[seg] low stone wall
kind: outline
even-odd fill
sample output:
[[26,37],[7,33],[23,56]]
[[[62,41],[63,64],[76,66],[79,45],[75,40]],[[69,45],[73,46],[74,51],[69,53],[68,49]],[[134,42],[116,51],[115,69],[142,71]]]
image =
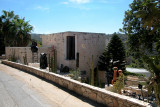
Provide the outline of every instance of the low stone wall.
[[108,91],[107,90],[96,87],[83,83],[81,83],[75,80],[73,80],[69,78],[62,76],[58,74],[53,73],[43,70],[29,66],[17,63],[12,62],[5,60],[3,60],[2,63],[16,68],[18,69],[25,70],[25,71],[33,73],[46,79],[54,82],[62,86],[79,94],[95,101],[99,103],[105,104],[106,105],[110,107],[150,107],[150,105],[148,103],[132,98]]
[[0,56],[0,59],[5,59],[7,57],[3,56]]
[[[5,50],[6,59],[7,59],[12,56],[14,55],[17,59],[17,62],[24,63],[24,58],[23,58],[26,54],[27,60],[27,62],[30,63],[34,63],[32,54],[31,47],[6,47]],[[37,62],[40,62],[40,53],[46,53],[47,54],[47,58],[48,56],[51,52],[51,47],[38,47],[38,50],[37,55],[36,53],[38,60],[37,58]]]

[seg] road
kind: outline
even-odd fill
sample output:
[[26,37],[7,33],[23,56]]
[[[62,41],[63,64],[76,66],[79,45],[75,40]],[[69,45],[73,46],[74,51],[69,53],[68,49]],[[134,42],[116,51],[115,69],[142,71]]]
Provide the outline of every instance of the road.
[[96,107],[101,107],[103,106],[99,104],[83,97],[72,92],[53,83],[47,82],[47,81],[30,74],[27,73],[13,68],[2,64],[0,64],[0,107]]
[[143,74],[147,77],[150,77],[151,73],[145,69],[132,68],[127,67],[126,70],[133,73]]

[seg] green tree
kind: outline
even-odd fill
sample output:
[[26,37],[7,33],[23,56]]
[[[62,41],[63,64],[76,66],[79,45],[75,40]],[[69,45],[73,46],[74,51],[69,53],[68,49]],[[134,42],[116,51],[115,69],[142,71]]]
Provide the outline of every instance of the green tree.
[[159,16],[160,12],[160,1],[158,0],[151,0],[153,1],[149,0],[143,0],[142,9],[135,13],[138,18],[142,18],[142,21],[143,27],[147,27],[147,28],[152,30],[154,32],[158,30],[160,25],[160,14]]
[[152,32],[148,33],[151,35],[153,34],[157,34],[155,37],[155,42],[154,40],[156,48],[156,49],[160,54],[160,36],[157,36],[159,35],[160,27],[160,2],[159,0],[151,0],[153,1],[148,0],[144,0],[142,6],[143,8],[137,12],[135,14],[137,18],[141,18],[142,20],[141,19],[141,24],[142,24],[144,28],[146,28]]
[[0,48],[0,55],[4,54],[5,49],[4,40],[2,36],[2,18],[0,16],[0,45],[1,43]]
[[125,50],[123,42],[121,40],[116,33],[114,33],[107,47],[104,52],[99,58],[98,65],[99,70],[101,70],[112,72],[112,68],[115,66],[124,71],[125,71],[125,58],[126,58],[125,54]]
[[99,70],[103,71],[107,71],[110,67],[109,68],[110,62],[110,56],[107,49],[109,48],[106,48],[102,54],[103,55],[100,55],[98,63],[98,66]]
[[25,18],[21,19],[20,19],[18,15],[15,15],[13,11],[9,12],[7,11],[3,11],[3,13],[0,17],[0,26],[1,24],[0,29],[1,27],[0,34],[2,39],[3,39],[5,47],[6,46],[16,46],[18,47],[23,46],[27,46],[31,37],[30,34],[33,28],[29,23],[28,21],[25,21]]
[[124,32],[128,37],[128,41],[127,43],[129,47],[129,51],[133,54],[135,54],[134,56],[138,57],[139,56],[147,51],[150,51],[150,53],[153,49],[152,44],[153,46],[153,42],[155,39],[155,34],[149,35],[149,33],[150,31],[143,27],[142,28],[141,20],[142,20],[141,18],[137,18],[135,14],[133,14],[140,10],[144,8],[142,7],[143,1],[141,0],[134,0],[133,3],[132,3],[129,5],[131,9],[126,11],[125,12],[125,17],[123,21],[123,27],[122,31],[124,31]]
[[148,88],[148,92],[150,93],[153,88],[157,101],[157,104],[160,105],[160,35],[159,37],[160,29],[160,1],[158,0],[154,0],[150,1],[148,0],[144,0],[142,5],[143,9],[135,13],[135,14],[137,18],[141,18],[142,20],[141,25],[142,23],[143,27],[148,29],[149,31],[150,29],[150,35],[155,34],[154,36],[155,40],[153,43],[153,47],[156,51],[156,54],[155,54],[151,56],[147,55],[143,56],[144,61],[147,63],[149,69],[153,75],[150,80],[150,82]]
[[[150,79],[149,89],[150,91],[150,88],[154,89],[155,95],[157,99],[158,105],[160,105],[160,64],[159,59],[160,61],[160,55],[158,45],[159,47],[159,42],[160,38],[159,33],[160,24],[156,24],[159,23],[159,19],[156,17],[160,17],[154,13],[159,13],[159,4],[158,6],[159,1],[153,0],[134,0],[133,3],[130,4],[130,8],[132,9],[126,11],[125,13],[125,17],[123,21],[123,30],[128,37],[128,42],[129,48],[131,53],[134,53],[137,58],[142,58],[145,63],[145,67],[149,69],[149,70],[153,75],[152,79]],[[152,22],[155,21],[157,22]]]
[[116,33],[114,33],[109,44],[108,45],[108,53],[110,57],[110,60],[112,64],[112,65],[111,69],[114,65],[115,66],[122,70],[125,70],[125,58],[126,58],[125,54],[125,50],[123,42],[121,40]]

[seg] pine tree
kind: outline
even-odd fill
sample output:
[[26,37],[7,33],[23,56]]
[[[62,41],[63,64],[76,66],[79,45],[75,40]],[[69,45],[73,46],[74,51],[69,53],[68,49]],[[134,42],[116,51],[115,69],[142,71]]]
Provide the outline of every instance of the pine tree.
[[98,66],[99,70],[103,70],[101,71],[105,70],[105,72],[108,68],[107,64],[108,66],[110,62],[110,56],[107,49],[109,48],[107,47],[104,52],[105,53],[101,53],[103,54],[99,57]]
[[108,52],[110,55],[110,59],[112,63],[112,67],[115,66],[122,70],[125,70],[125,56],[126,58],[125,53],[125,49],[123,43],[116,33],[114,33],[112,38],[111,39],[110,43],[108,45]]
[[98,66],[99,70],[101,70],[112,72],[112,68],[115,66],[124,71],[125,71],[125,49],[123,43],[116,33],[114,33],[107,47],[104,52],[99,58]]

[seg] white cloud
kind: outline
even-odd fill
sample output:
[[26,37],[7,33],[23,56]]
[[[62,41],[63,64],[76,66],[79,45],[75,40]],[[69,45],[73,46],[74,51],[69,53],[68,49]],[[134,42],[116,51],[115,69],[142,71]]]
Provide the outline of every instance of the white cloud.
[[66,2],[62,2],[62,4],[66,4],[66,5],[70,3]]
[[91,8],[84,6],[86,5],[80,5],[83,4],[89,3],[93,0],[66,0],[68,1],[61,2],[61,4],[66,5],[67,5],[67,7],[75,8],[78,9],[83,10],[87,10],[87,11],[91,9]]
[[37,6],[33,9],[38,10],[45,11],[49,11],[51,9],[47,7]]
[[104,3],[115,4],[125,2],[125,0],[99,0],[99,2]]
[[71,2],[81,4],[85,3],[89,3],[91,1],[89,0],[68,0]]

